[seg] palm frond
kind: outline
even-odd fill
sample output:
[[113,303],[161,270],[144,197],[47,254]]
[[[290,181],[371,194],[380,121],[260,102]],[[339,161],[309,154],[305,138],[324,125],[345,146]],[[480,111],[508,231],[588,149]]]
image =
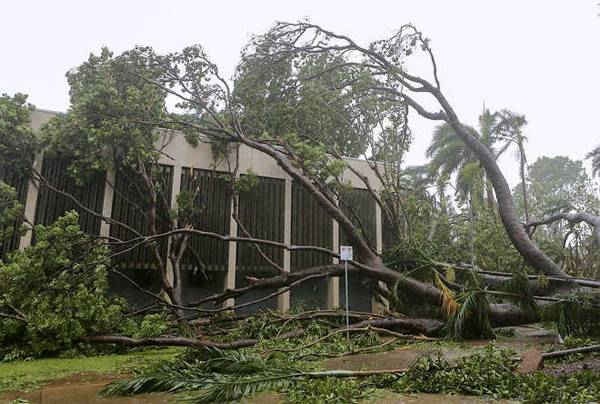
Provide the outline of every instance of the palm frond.
[[436,271],[435,276],[435,282],[438,287],[442,293],[442,311],[447,319],[455,315],[459,307],[458,303],[456,302],[454,294],[446,285],[441,279],[438,273]]
[[182,397],[182,401],[192,403],[225,402],[234,401],[261,391],[285,387],[292,377],[303,377],[303,371],[273,358],[264,358],[257,354],[241,351],[222,351],[213,349],[203,355],[204,359],[188,360],[178,358],[171,362],[164,362],[157,366],[145,370],[131,380],[117,381],[110,384],[101,391],[101,395],[107,396],[122,395],[126,396],[153,392],[188,393]]
[[476,338],[490,338],[494,335],[489,318],[489,302],[485,293],[479,290],[473,290],[465,293],[461,299],[462,301],[459,309],[451,320],[451,327],[450,332],[453,337],[462,339],[465,338],[469,339]]
[[252,376],[240,377],[232,375],[221,375],[217,376],[202,388],[188,393],[182,397],[181,401],[187,403],[221,403],[237,401],[244,397],[248,397],[260,392],[265,391],[281,390],[288,386],[291,382],[291,377],[295,375],[289,371],[274,371],[260,374],[257,376]]
[[484,338],[492,338],[494,335],[489,317],[489,310],[490,306],[489,301],[485,292],[481,287],[481,281],[478,274],[473,271],[469,271],[470,277],[465,283],[466,290],[456,296],[456,300],[459,305],[458,309],[453,316],[449,318],[446,326],[448,333],[451,337],[461,339]]
[[511,293],[505,297],[511,300],[527,313],[538,313],[538,307],[534,298],[534,294],[529,284],[529,279],[525,270],[523,268],[513,271],[512,277],[507,281],[502,284],[501,290]]
[[594,176],[600,174],[600,146],[597,146],[597,147],[587,154],[586,158],[592,160],[592,172]]
[[190,369],[194,369],[194,363],[176,360],[172,362],[165,362],[151,368],[144,370],[137,376],[129,380],[121,380],[111,383],[101,390],[100,395],[105,396],[127,396],[145,393],[162,392],[169,392],[174,393],[199,388],[198,380],[191,378]]

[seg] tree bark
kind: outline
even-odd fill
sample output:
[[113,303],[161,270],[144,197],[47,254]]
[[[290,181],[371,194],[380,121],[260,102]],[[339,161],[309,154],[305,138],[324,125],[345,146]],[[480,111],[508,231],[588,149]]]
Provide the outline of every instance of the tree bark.
[[446,113],[446,122],[451,125],[455,132],[473,152],[479,159],[492,183],[496,196],[500,216],[506,231],[513,244],[528,264],[548,276],[571,278],[531,240],[520,221],[516,211],[510,188],[496,161],[495,157],[489,148],[467,131],[459,120],[456,114],[442,93],[436,89],[431,89],[432,93],[436,98]]
[[526,162],[525,155],[525,151],[523,146],[523,142],[522,137],[518,143],[519,150],[520,168],[521,185],[523,196],[523,202],[525,222],[529,222],[529,213],[528,200],[526,180],[525,166]]

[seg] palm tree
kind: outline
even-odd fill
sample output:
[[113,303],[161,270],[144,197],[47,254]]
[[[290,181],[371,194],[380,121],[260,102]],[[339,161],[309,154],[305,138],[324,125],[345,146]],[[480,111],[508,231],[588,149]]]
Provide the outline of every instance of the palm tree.
[[600,175],[600,146],[597,146],[597,147],[587,154],[586,158],[591,159],[592,159],[592,173],[595,177],[595,175]]
[[[426,152],[427,157],[431,158],[430,169],[439,177],[449,178],[456,173],[456,191],[465,199],[469,198],[471,204],[482,204],[484,200],[484,193],[490,207],[494,206],[494,196],[492,186],[477,158],[456,135],[453,129],[447,124],[442,124],[435,129],[432,141]],[[522,181],[525,179],[524,175],[526,162],[523,144],[526,138],[521,134],[521,128],[526,122],[525,117],[506,110],[493,113],[484,107],[483,111],[479,118],[479,131],[471,127],[467,127],[467,131],[478,139],[492,151],[497,158],[505,152],[511,144],[517,144],[521,161]],[[494,150],[498,143],[502,143],[498,151]]]
[[[471,204],[481,204],[484,200],[483,186],[484,186],[483,172],[476,158],[471,151],[471,150],[465,147],[461,140],[453,136],[453,132],[449,126],[444,125],[437,128],[434,133],[434,138],[427,152],[427,156],[431,158],[430,169],[438,179],[448,180],[454,175],[456,175],[454,187],[457,195],[464,200],[469,200]],[[478,132],[469,126],[468,130],[474,136],[478,136]]]
[[507,110],[504,110],[496,114],[498,120],[495,131],[496,138],[505,142],[504,146],[500,150],[497,156],[498,157],[512,145],[517,146],[516,154],[520,167],[520,176],[523,198],[523,202],[525,222],[529,222],[529,213],[526,180],[526,170],[527,162],[524,144],[528,139],[522,133],[521,129],[527,122],[524,115],[519,115]]
[[[456,174],[456,192],[461,198],[470,200],[471,204],[483,202],[484,196],[483,190],[484,182],[484,173],[475,155],[455,133],[450,125],[444,123],[434,130],[432,141],[426,152],[426,156],[431,158],[430,165],[431,172],[439,178],[450,178]],[[491,147],[493,138],[488,135],[492,132],[488,128],[491,113],[485,109],[480,117],[480,133],[472,127],[465,128],[471,135],[480,139],[486,146]]]

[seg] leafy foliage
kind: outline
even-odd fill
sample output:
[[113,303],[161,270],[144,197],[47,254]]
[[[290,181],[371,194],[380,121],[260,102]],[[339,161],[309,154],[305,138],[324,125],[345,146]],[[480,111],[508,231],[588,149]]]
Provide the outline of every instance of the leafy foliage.
[[323,55],[303,61],[301,66],[290,59],[282,58],[274,63],[265,64],[261,58],[246,56],[238,69],[235,82],[235,99],[243,108],[243,121],[249,132],[255,136],[267,134],[276,139],[293,133],[306,144],[318,142],[332,146],[340,153],[347,156],[357,156],[363,153],[367,146],[366,134],[360,129],[360,123],[354,120],[356,101],[352,93],[345,91],[343,83],[357,78],[352,69],[332,69],[344,61]]
[[539,218],[565,209],[584,210],[595,210],[599,207],[597,199],[594,195],[594,187],[584,168],[582,161],[574,160],[564,156],[548,157],[543,156],[537,159],[528,169],[528,188],[532,211]]
[[565,298],[548,310],[552,313],[546,313],[546,317],[550,315],[555,318],[558,331],[562,336],[572,336],[577,337],[600,336],[600,321],[597,320],[600,313],[600,297],[596,295],[592,294],[579,293]]
[[148,338],[161,336],[165,334],[169,331],[170,327],[167,314],[164,311],[159,313],[147,314],[140,318],[129,318],[121,324],[120,331],[122,334],[130,336],[134,338]]
[[520,375],[514,372],[515,364],[511,358],[511,352],[488,345],[484,351],[461,359],[453,366],[441,357],[428,357],[420,359],[407,373],[403,378],[393,385],[394,389],[405,392],[454,393],[491,396],[497,399],[516,399],[528,403],[560,403],[564,402],[577,403],[585,403],[595,400],[600,393],[600,376],[591,372],[583,372],[569,377],[557,378],[538,372],[531,375]]
[[[103,392],[108,395],[126,395],[162,391],[181,393],[182,401],[197,402],[230,402],[263,391],[278,391],[288,393],[287,399],[293,402],[300,402],[306,391],[311,390],[311,399],[315,402],[351,402],[352,397],[359,399],[367,390],[363,384],[351,380],[342,383],[324,373],[317,375],[318,380],[313,380],[317,360],[325,356],[334,356],[370,347],[376,349],[381,340],[372,332],[353,334],[349,342],[344,333],[329,334],[332,328],[315,320],[291,320],[283,328],[274,315],[266,313],[240,321],[239,326],[222,336],[221,341],[243,338],[257,338],[262,341],[252,348],[235,351],[213,349],[190,350],[175,360],[141,371],[131,380],[112,383]],[[297,339],[276,339],[278,333],[296,329],[302,326],[306,333]],[[314,388],[309,388],[314,381]],[[216,335],[211,338],[219,340]]]
[[0,309],[16,314],[13,318],[0,322],[0,347],[3,356],[16,349],[35,356],[47,355],[75,348],[81,336],[110,332],[119,328],[123,318],[124,302],[107,296],[108,285],[106,269],[109,261],[106,248],[86,236],[78,226],[78,215],[74,212],[69,212],[50,226],[36,226],[36,244],[22,251],[15,252],[6,263],[0,263]]
[[346,378],[332,377],[325,372],[315,371],[316,364],[305,359],[299,361],[288,355],[263,355],[259,347],[238,351],[222,351],[213,349],[190,351],[172,361],[162,363],[139,372],[133,380],[113,382],[102,392],[107,395],[126,395],[153,392],[166,392],[177,393],[181,401],[200,403],[236,401],[263,391],[277,391],[284,394],[286,402],[296,403],[311,402],[319,403],[358,402],[368,397],[377,388],[391,389],[402,392],[451,393],[493,397],[497,399],[516,399],[527,403],[564,402],[584,403],[594,399],[600,390],[600,376],[589,372],[582,372],[567,377],[557,378],[539,372],[531,375],[521,375],[514,372],[516,364],[511,351],[497,348],[492,344],[472,355],[461,358],[456,364],[451,364],[441,357],[425,357],[420,359],[404,374],[358,378]]
[[9,238],[12,237],[16,229],[15,226],[18,222],[18,219],[22,217],[24,209],[23,205],[18,201],[15,189],[4,182],[0,180],[0,245]]
[[26,102],[28,96],[21,94],[16,94],[12,97],[3,93],[0,97],[0,172],[7,169],[16,171],[25,174],[28,172],[38,144],[38,140],[34,134],[30,124],[30,113],[33,107]]
[[[527,190],[531,217],[539,219],[558,213],[575,211],[596,214],[600,213],[600,201],[597,196],[598,186],[587,174],[581,160],[573,160],[564,156],[541,157],[528,167]],[[600,272],[600,268],[597,263],[599,255],[598,248],[598,242],[593,235],[592,229],[586,224],[573,225],[564,221],[558,221],[549,225],[537,227],[534,235],[536,242],[557,262],[561,263],[567,272],[575,276],[596,278]],[[523,190],[519,187],[514,190],[515,199],[520,202]],[[522,210],[524,206],[516,205]]]
[[38,147],[38,140],[31,127],[30,120],[30,113],[33,107],[26,102],[27,96],[17,93],[13,97],[3,93],[0,97],[0,251],[2,248],[2,244],[8,241],[20,230],[23,207],[19,202],[16,190],[16,182],[25,181],[29,177],[34,155]]
[[74,178],[80,178],[91,171],[124,167],[141,169],[140,164],[155,163],[158,158],[158,152],[155,147],[159,135],[155,130],[156,124],[167,115],[164,108],[165,93],[158,87],[139,77],[136,73],[136,69],[142,69],[151,77],[157,74],[148,64],[148,60],[142,57],[143,49],[135,49],[116,59],[108,49],[103,48],[100,55],[91,55],[87,61],[66,75],[70,86],[71,108],[67,114],[55,117],[44,128],[43,137],[48,146],[49,151],[72,158],[70,171]]
[[[515,296],[509,299],[513,301],[526,313],[539,313],[539,308],[534,297],[533,292],[530,287],[529,280],[524,270],[525,269],[515,269],[512,274],[512,278],[504,282],[504,284],[499,288]],[[541,278],[540,285],[544,282]]]
[[[94,173],[113,172],[127,184],[124,198],[140,219],[124,227],[126,236],[153,235],[180,227],[191,226],[203,210],[198,205],[200,189],[183,193],[177,197],[178,206],[173,209],[170,199],[171,188],[169,170],[159,164],[165,149],[174,139],[172,129],[182,130],[188,143],[197,144],[199,132],[193,127],[202,117],[197,114],[185,115],[172,113],[167,110],[167,96],[177,80],[172,78],[176,71],[166,68],[171,63],[175,65],[189,63],[188,67],[196,70],[193,79],[205,83],[200,72],[208,66],[190,62],[203,54],[201,47],[191,47],[180,53],[159,56],[150,47],[138,47],[116,56],[104,47],[98,56],[93,54],[85,62],[67,74],[71,104],[68,113],[55,117],[43,128],[43,138],[49,153],[69,160],[68,172],[78,181],[84,181]],[[175,257],[181,257],[189,246],[186,234],[172,234],[156,243],[147,243],[142,246],[151,250],[152,267],[160,274],[163,292],[172,302],[181,304],[181,285],[176,282],[182,279],[180,261]],[[168,262],[172,264],[175,274],[171,279],[167,275]],[[175,108],[190,106],[184,102]],[[192,86],[199,93],[199,83]]]
[[365,383],[355,379],[325,378],[324,379],[308,380],[304,380],[293,384],[286,390],[286,402],[299,404],[304,403],[327,404],[331,403],[342,404],[355,404],[361,402],[374,392],[374,389],[365,386]]

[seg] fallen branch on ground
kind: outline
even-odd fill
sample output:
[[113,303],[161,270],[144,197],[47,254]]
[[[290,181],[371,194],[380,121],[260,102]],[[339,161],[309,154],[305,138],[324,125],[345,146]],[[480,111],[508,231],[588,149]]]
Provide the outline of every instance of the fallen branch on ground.
[[[277,348],[264,351],[263,353],[280,352],[285,352],[287,353],[294,352],[309,348],[319,343],[331,338],[336,335],[346,333],[351,333],[375,331],[380,334],[386,334],[392,336],[397,339],[427,341],[434,341],[438,339],[420,335],[411,335],[403,334],[384,328],[377,327],[370,324],[372,322],[363,322],[353,325],[348,328],[345,327],[339,328],[324,336],[316,339],[305,345],[299,347],[287,349]],[[380,321],[378,323],[375,319],[372,323],[385,324]],[[388,324],[395,324],[391,320]]]
[[571,354],[586,353],[596,352],[600,351],[600,344],[595,344],[597,345],[592,345],[574,348],[563,350],[556,351],[543,353],[542,356],[544,359],[555,358],[566,356]]
[[406,368],[401,368],[397,369],[386,369],[364,370],[355,371],[347,370],[334,370],[315,372],[307,372],[288,375],[286,376],[290,377],[303,377],[312,378],[335,377],[366,377],[378,375],[391,374],[396,374],[405,373],[410,369]]
[[436,335],[444,325],[442,321],[431,319],[392,318],[384,318],[382,319],[366,320],[352,325],[351,328],[368,326],[391,330],[402,330],[411,334],[420,334],[428,336]]
[[[124,336],[114,335],[102,335],[98,336],[93,336],[83,337],[81,341],[92,343],[100,343],[124,345],[133,347],[146,346],[165,346],[180,347],[203,348],[217,348],[223,350],[244,348],[253,346],[261,342],[257,339],[244,339],[226,343],[182,337],[166,337],[144,338],[138,339]],[[282,335],[275,339],[286,339],[300,336],[304,334],[304,330],[298,330]]]
[[519,373],[524,374],[531,373],[543,368],[545,359],[559,358],[573,354],[580,354],[600,351],[600,344],[592,345],[556,351],[542,353],[536,349],[531,349],[523,353],[520,358],[515,358],[515,360],[519,360],[520,364],[517,370]]

